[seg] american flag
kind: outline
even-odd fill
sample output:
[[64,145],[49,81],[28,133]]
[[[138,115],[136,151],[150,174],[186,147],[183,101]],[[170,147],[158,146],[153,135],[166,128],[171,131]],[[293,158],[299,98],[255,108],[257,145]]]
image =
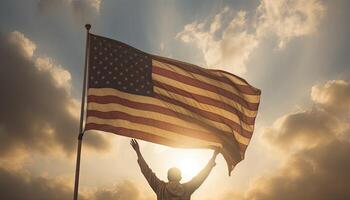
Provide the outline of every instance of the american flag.
[[252,136],[260,99],[260,90],[253,87],[241,78],[224,71],[207,69],[183,62],[149,54],[118,41],[96,35],[89,34],[89,49],[87,103],[87,110],[85,130],[99,130],[116,134],[140,139],[151,142],[175,147],[192,148],[219,148],[227,163],[230,173],[236,164],[244,158],[244,154]]

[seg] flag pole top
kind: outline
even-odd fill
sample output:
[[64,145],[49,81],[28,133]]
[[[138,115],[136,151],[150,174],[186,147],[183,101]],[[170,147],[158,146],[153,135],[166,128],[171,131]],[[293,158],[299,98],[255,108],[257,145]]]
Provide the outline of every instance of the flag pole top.
[[91,24],[85,24],[85,28],[87,29],[88,32],[91,28]]

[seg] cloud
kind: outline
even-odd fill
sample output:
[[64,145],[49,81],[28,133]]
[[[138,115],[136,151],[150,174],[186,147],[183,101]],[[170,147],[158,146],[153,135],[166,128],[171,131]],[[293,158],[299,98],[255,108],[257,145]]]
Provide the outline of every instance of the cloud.
[[256,181],[254,183],[246,195],[246,199],[263,200],[277,200],[281,199],[288,200],[302,199],[315,200],[325,200],[332,199],[343,200],[350,199],[350,192],[348,188],[350,187],[350,174],[348,170],[350,166],[349,151],[350,153],[350,143],[346,141],[340,141],[335,139],[325,144],[317,146],[313,148],[301,151],[291,156],[282,168],[272,175],[262,177]]
[[318,108],[315,108],[310,110],[300,111],[296,113],[289,114],[282,117],[275,122],[273,127],[266,129],[264,133],[264,138],[271,144],[275,147],[278,147],[279,150],[285,152],[308,148],[316,146],[328,141],[332,139],[343,132],[346,126],[345,124],[340,121],[335,117],[324,111]]
[[257,14],[258,18],[257,25],[257,33],[260,37],[268,33],[274,33],[278,38],[278,48],[284,48],[286,45],[292,38],[310,35],[316,32],[321,20],[325,13],[326,7],[318,0],[296,0],[292,1],[286,0],[278,0],[274,1],[268,0],[262,0],[259,5],[257,9]]
[[311,94],[311,98],[315,104],[313,108],[286,115],[277,120],[272,127],[265,130],[264,136],[269,142],[283,151],[289,151],[293,149],[312,147],[322,144],[334,138],[343,137],[346,132],[350,127],[349,121],[350,113],[350,83],[343,80],[332,80],[327,82],[323,85],[316,85],[312,87]]
[[145,196],[148,196],[146,195],[141,193],[140,191],[134,183],[130,181],[123,181],[116,185],[111,189],[99,189],[99,190],[95,192],[95,199],[98,200],[122,200],[126,199],[131,200],[146,200]]
[[65,9],[69,9],[71,12],[78,20],[82,21],[87,22],[94,18],[95,17],[100,14],[101,4],[102,0],[39,0],[38,4],[38,8],[41,12],[45,13],[49,11],[54,10],[58,8]]
[[[0,167],[0,195],[2,199],[28,200],[45,200],[49,199],[52,200],[56,200],[71,199],[73,196],[72,187],[63,181],[56,179],[51,179],[44,177],[35,177],[25,172],[15,172],[6,170]],[[78,199],[86,200],[85,196],[80,195]]]
[[314,102],[321,106],[329,112],[333,113],[334,114],[345,114],[349,115],[350,113],[350,82],[345,81],[341,80],[331,80],[333,81],[329,81],[324,85],[316,85],[312,87],[311,97]]
[[[258,41],[255,35],[248,33],[246,22],[246,13],[242,11],[237,14],[226,27],[222,27],[221,21],[226,17],[232,16],[232,12],[226,7],[221,13],[217,14],[211,22],[203,23],[194,22],[185,26],[182,32],[178,33],[176,37],[186,43],[194,43],[202,52],[207,65],[211,68],[217,68],[219,67],[227,69],[232,68],[233,71],[238,74],[243,74],[246,70],[246,63],[251,53],[256,47],[258,45]],[[216,36],[221,29],[223,29],[218,40]]]
[[[350,149],[350,127],[348,119],[350,112],[335,112],[333,108],[341,101],[340,108],[348,108],[350,101],[345,101],[347,95],[344,96],[343,92],[348,91],[349,82],[341,80],[331,80],[322,85],[316,85],[312,87],[311,98],[316,104],[311,108],[285,115],[276,121],[272,127],[267,129],[263,135],[269,145],[274,147],[281,152],[284,159],[283,165],[275,171],[260,176],[252,183],[247,191],[238,195],[243,200],[277,200],[281,199],[288,200],[302,199],[315,200],[323,200],[334,199],[341,200],[350,199],[350,171],[349,173],[350,163],[349,155]],[[231,199],[226,196],[222,196],[222,200]]]
[[296,37],[306,36],[315,33],[325,11],[325,7],[319,0],[299,0],[295,1],[281,0],[274,1],[268,0],[262,0],[256,10],[254,16],[248,19],[246,11],[239,11],[235,14],[230,8],[226,7],[213,18],[202,22],[195,22],[185,25],[183,30],[175,37],[186,43],[193,43],[202,51],[206,64],[211,68],[217,68],[230,69],[237,74],[244,74],[246,71],[246,66],[253,51],[258,48],[260,43],[265,40],[268,36],[272,35],[278,37],[278,48],[284,48],[289,41]]
[[[36,151],[45,153],[60,149],[69,154],[75,151],[79,120],[79,104],[77,100],[71,96],[70,91],[71,85],[70,81],[71,77],[70,73],[52,59],[48,57],[37,57],[35,54],[35,44],[18,31],[15,31],[7,35],[0,35],[0,58],[2,61],[2,65],[0,69],[0,89],[1,93],[0,116],[0,156],[10,155],[16,152]],[[86,142],[87,146],[103,150],[108,148],[108,144],[101,135],[91,134]]]

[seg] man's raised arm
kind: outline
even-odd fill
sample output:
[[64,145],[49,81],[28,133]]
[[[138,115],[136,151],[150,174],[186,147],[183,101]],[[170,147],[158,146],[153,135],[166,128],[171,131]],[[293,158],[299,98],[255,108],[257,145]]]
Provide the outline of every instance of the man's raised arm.
[[143,157],[140,151],[138,143],[135,139],[132,139],[130,143],[133,148],[137,154],[138,158],[138,163],[143,174],[151,187],[156,194],[160,185],[163,184],[163,180],[162,182],[149,167]]
[[219,152],[218,150],[215,150],[212,157],[204,168],[193,178],[189,181],[190,182],[185,183],[187,188],[188,188],[191,193],[192,193],[203,183],[210,173],[213,167],[216,165],[215,160]]

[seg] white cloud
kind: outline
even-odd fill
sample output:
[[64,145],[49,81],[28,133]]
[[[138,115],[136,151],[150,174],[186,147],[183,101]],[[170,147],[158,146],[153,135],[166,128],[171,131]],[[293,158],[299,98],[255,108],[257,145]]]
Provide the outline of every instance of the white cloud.
[[68,92],[70,92],[71,86],[71,75],[69,71],[64,69],[61,65],[55,63],[52,58],[48,57],[39,57],[35,59],[35,64],[39,71],[45,71],[49,72],[51,76],[55,82],[57,87],[61,87],[65,88]]
[[22,54],[23,55],[28,58],[31,58],[33,55],[36,48],[36,46],[32,41],[27,38],[21,33],[17,31],[13,31],[8,35],[8,39],[11,43],[19,48]]
[[257,26],[257,35],[264,35],[267,33],[271,33],[275,34],[278,38],[278,48],[284,48],[288,42],[292,39],[296,37],[306,36],[315,33],[326,10],[324,5],[318,0],[296,0],[292,1],[286,0],[262,0],[257,10],[258,19]]
[[[215,16],[214,20],[209,25],[209,30],[206,29],[208,24],[195,22],[185,26],[183,31],[177,34],[177,38],[180,38],[183,42],[190,43],[195,43],[199,49],[203,52],[204,58],[207,64],[211,68],[224,68],[227,70],[232,69],[237,74],[243,74],[246,70],[246,63],[252,51],[258,44],[257,38],[252,34],[248,33],[246,21],[246,13],[242,11],[237,13],[227,27],[223,27],[222,27],[221,20],[227,15],[229,16],[233,14],[227,7],[222,12]],[[218,40],[215,35],[222,28],[224,29]]]
[[319,84],[312,87],[311,96],[312,100],[316,103],[319,104],[327,110],[333,113],[341,114],[350,115],[350,82],[349,82],[342,80],[332,80],[325,83],[327,84],[321,85]]
[[[246,70],[246,66],[252,53],[266,37],[273,35],[278,38],[278,48],[284,48],[289,41],[294,38],[310,35],[316,32],[325,11],[325,6],[318,0],[298,0],[294,1],[282,0],[273,1],[269,0],[262,0],[256,10],[255,15],[251,20],[248,20],[246,11],[238,11],[234,16],[234,11],[226,7],[213,18],[203,22],[193,22],[184,26],[183,30],[175,37],[186,43],[193,43],[202,51],[206,64],[211,68],[221,68],[232,71],[237,74],[243,74]],[[222,23],[228,21],[229,23]]]

